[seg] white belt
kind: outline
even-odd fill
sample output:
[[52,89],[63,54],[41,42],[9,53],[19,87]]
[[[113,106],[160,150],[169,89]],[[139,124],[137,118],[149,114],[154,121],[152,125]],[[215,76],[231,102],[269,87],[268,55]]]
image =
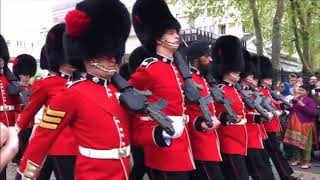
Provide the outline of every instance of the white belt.
[[[166,116],[169,118],[174,121],[176,120],[177,121],[184,122],[186,125],[189,121],[189,116],[187,115],[183,116]],[[145,121],[153,121],[153,119],[149,116],[142,116],[141,115],[140,120]]]
[[231,125],[245,125],[247,123],[247,119],[245,118],[244,118],[239,121],[241,122],[235,123],[231,123]]
[[15,106],[11,105],[2,105],[4,106],[0,106],[0,111],[11,111],[15,110]]
[[130,146],[128,146],[121,148],[116,148],[108,150],[100,150],[87,148],[80,146],[79,147],[79,151],[81,155],[91,158],[98,159],[120,159],[123,157],[128,157],[130,154]]

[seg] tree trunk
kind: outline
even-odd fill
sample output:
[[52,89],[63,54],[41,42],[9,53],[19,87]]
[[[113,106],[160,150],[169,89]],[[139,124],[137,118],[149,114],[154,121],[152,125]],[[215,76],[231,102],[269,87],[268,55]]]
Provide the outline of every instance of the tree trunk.
[[255,31],[256,41],[257,54],[259,55],[263,55],[263,40],[262,36],[261,25],[260,23],[258,14],[256,6],[256,0],[249,0],[250,8],[252,11],[253,23]]
[[281,42],[281,23],[283,15],[284,7],[284,0],[277,0],[277,7],[275,15],[273,20],[272,37],[272,62],[273,66],[276,70],[280,70],[280,60]]
[[[310,63],[310,49],[309,42],[310,44],[309,37],[309,33],[307,29],[305,21],[304,21],[302,13],[300,8],[300,4],[295,0],[290,0],[290,2],[292,14],[291,19],[292,17],[292,26],[295,38],[294,40],[296,49],[297,52],[303,65],[303,72],[311,72],[312,70],[312,66]],[[299,20],[300,28],[299,30],[298,28],[297,19]],[[302,47],[301,49],[300,42],[300,38],[302,38]],[[300,36],[299,34],[300,31]]]

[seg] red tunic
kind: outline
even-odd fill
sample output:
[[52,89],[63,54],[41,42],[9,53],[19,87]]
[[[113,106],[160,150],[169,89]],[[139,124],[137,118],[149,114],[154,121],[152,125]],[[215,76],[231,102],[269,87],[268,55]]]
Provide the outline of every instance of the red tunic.
[[[278,117],[274,117],[271,121],[267,122],[264,123],[264,125],[266,132],[280,132],[281,130],[281,125],[279,121]],[[263,93],[265,97],[267,97],[272,98],[268,89],[266,88],[261,88],[260,87],[259,92]],[[275,107],[277,107],[274,104],[272,105]]]
[[[211,131],[202,132],[196,129],[195,126],[196,119],[200,116],[202,116],[199,106],[196,104],[187,104],[187,111],[190,118],[189,128],[190,136],[191,143],[194,157],[195,160],[208,161],[223,161],[220,152],[220,144],[218,134],[216,130],[209,130]],[[192,78],[196,84],[202,86],[202,89],[198,89],[202,97],[210,96],[209,86],[205,79],[201,77],[200,72],[192,67]],[[214,116],[215,114],[215,110],[214,106],[213,101],[207,106]]]
[[16,112],[18,112],[19,105],[19,101],[17,96],[12,96],[8,94],[7,87],[9,84],[9,83],[6,77],[2,75],[0,75],[0,94],[1,92],[0,101],[0,122],[7,126],[14,126],[15,122],[15,118]]
[[[221,152],[227,154],[231,154],[246,155],[247,153],[247,146],[248,140],[247,133],[247,129],[245,124],[241,125],[237,124],[232,124],[234,125],[222,126],[218,127],[218,132],[220,140],[221,148]],[[246,116],[244,103],[242,101],[241,97],[235,88],[230,84],[226,83],[224,84],[219,84],[220,88],[224,91],[224,98],[230,99],[232,100],[232,104],[231,106],[236,114],[244,119]],[[222,105],[218,103],[215,103],[216,111],[217,116],[220,117],[220,115],[226,111]]]
[[[57,137],[66,127],[70,126],[73,133],[74,133],[78,143],[82,147],[98,150],[108,150],[126,147],[130,145],[129,117],[127,113],[120,105],[118,101],[118,91],[114,86],[110,84],[106,86],[101,85],[85,79],[84,81],[76,83],[69,88],[68,87],[51,100],[47,108],[46,116],[53,116],[51,112],[56,112],[56,118],[62,121],[56,123],[42,124],[44,120],[40,123],[30,144],[26,151],[19,169],[20,173],[25,171],[27,161],[31,161],[37,165],[41,165],[50,147]],[[77,158],[75,173],[75,179],[79,180],[96,179],[121,180],[128,179],[129,169],[130,171],[129,156],[122,157],[119,159],[100,159],[88,157],[80,154]]]
[[[65,89],[65,86],[68,80],[58,75],[54,75],[49,77],[39,80],[34,83],[32,87],[32,93],[30,97],[30,101],[28,105],[21,113],[17,121],[17,127],[23,130],[27,127],[30,122],[34,121],[35,116],[40,109],[41,109],[43,105],[47,106],[54,96],[58,94],[61,90]],[[71,132],[69,126],[63,130],[63,131],[57,138],[54,144],[50,150],[49,155],[76,155],[78,151],[77,149],[77,145],[75,141],[74,136]]]
[[[183,80],[177,68],[170,59],[162,58],[149,58],[142,62],[141,67],[137,68],[136,72],[131,77],[129,82],[136,88],[140,90],[149,90],[152,92],[152,96],[148,97],[150,102],[154,102],[160,98],[164,98],[168,102],[168,106],[161,111],[168,116],[177,116],[181,117],[185,116],[185,107],[183,91],[181,89],[183,84]],[[145,155],[145,162],[146,166],[155,169],[165,171],[187,171],[195,169],[189,135],[186,127],[181,137],[172,140],[170,147],[160,147],[155,140],[155,131],[158,124],[154,121],[146,121],[138,116],[133,120],[133,140],[135,144],[143,146]]]

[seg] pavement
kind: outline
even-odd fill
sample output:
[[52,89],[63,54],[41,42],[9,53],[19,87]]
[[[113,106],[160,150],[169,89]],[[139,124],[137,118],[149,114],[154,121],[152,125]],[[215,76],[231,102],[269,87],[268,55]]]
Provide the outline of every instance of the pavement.
[[[320,180],[320,163],[319,161],[317,162],[312,162],[312,167],[309,169],[305,170],[300,168],[300,166],[297,166],[293,167],[295,171],[294,175],[299,177],[303,180]],[[17,165],[12,163],[9,163],[7,170],[7,180],[14,180],[15,175],[16,173]],[[280,179],[276,171],[273,166],[273,170],[277,180],[281,180]],[[55,180],[53,174],[50,180]],[[148,180],[147,175],[144,179],[144,180]]]

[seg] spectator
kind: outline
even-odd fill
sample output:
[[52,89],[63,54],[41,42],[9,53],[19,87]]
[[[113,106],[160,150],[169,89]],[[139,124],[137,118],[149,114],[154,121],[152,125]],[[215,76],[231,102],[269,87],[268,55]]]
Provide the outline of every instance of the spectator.
[[[9,128],[2,123],[0,121],[0,172],[6,169],[3,169],[11,159],[13,159],[15,155],[18,151],[19,142],[18,138],[18,134],[14,127],[9,127]],[[0,178],[1,179],[3,179],[3,177]]]
[[309,80],[309,84],[314,87],[315,87],[315,86],[317,82],[318,81],[316,76],[311,76]]
[[292,88],[296,83],[297,81],[297,75],[294,73],[290,73],[289,76],[289,83]]
[[303,77],[302,76],[298,76],[297,79],[297,83],[299,83],[303,84],[304,82],[303,81]]
[[312,87],[308,84],[304,84],[299,87],[299,96],[293,100],[293,105],[291,113],[289,116],[289,121],[287,129],[285,135],[284,139],[284,143],[293,145],[293,160],[290,165],[296,166],[302,162],[301,168],[306,169],[311,167],[310,161],[311,157],[312,144],[317,142],[317,137],[313,138],[314,135],[316,135],[316,123],[317,107],[315,101],[309,95]]

